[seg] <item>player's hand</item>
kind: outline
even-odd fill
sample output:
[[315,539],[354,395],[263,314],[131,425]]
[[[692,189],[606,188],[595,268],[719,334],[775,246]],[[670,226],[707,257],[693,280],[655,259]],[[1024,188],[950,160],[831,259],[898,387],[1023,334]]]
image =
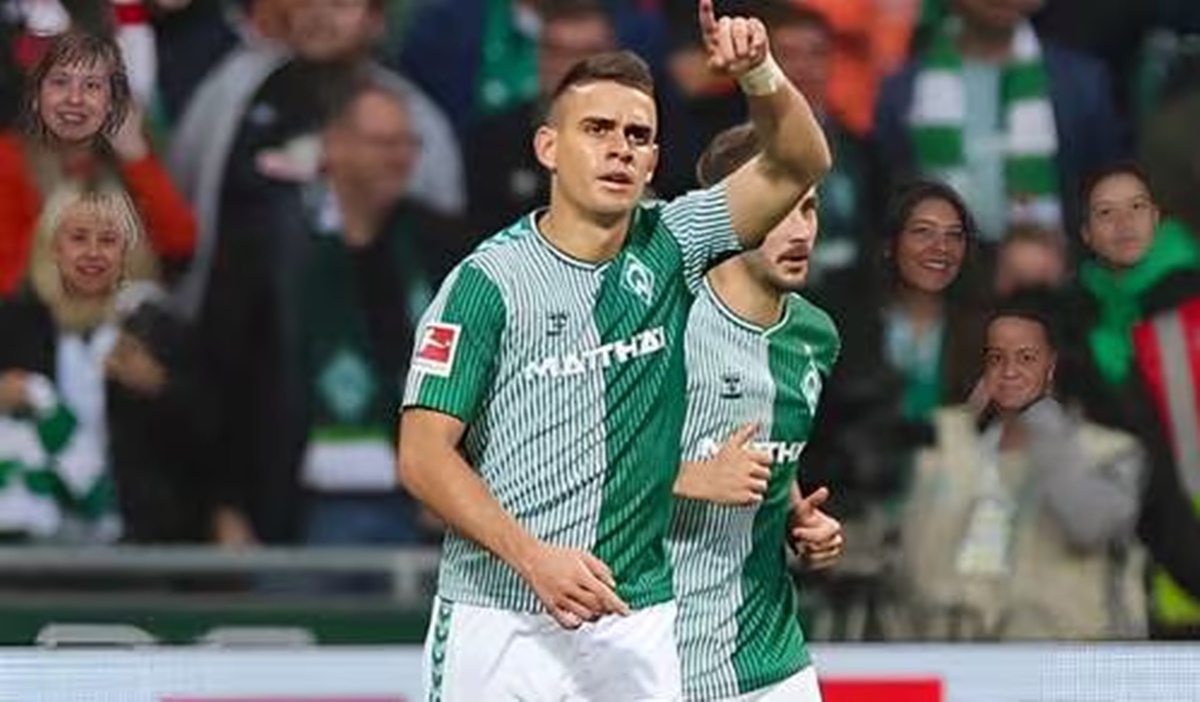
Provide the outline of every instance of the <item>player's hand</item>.
[[684,470],[691,468],[698,473],[696,481],[698,497],[715,503],[735,505],[748,505],[760,503],[767,489],[770,476],[771,456],[764,452],[751,449],[750,442],[759,429],[757,424],[748,424],[737,430],[726,442],[713,458],[700,464],[685,465]]
[[763,62],[768,54],[769,45],[766,27],[758,18],[731,16],[715,17],[712,0],[698,0],[698,15],[700,32],[707,55],[709,68],[715,72],[736,79]]
[[821,510],[820,506],[828,500],[830,492],[827,488],[821,487],[794,505],[790,516],[790,542],[795,552],[801,556],[809,569],[818,570],[827,568],[835,564],[843,556],[845,543],[842,525],[839,521]]
[[0,373],[0,413],[7,413],[19,411],[29,406],[28,379],[28,372],[21,370],[7,370]]
[[594,621],[605,614],[611,613],[627,615],[630,607],[615,594],[616,584],[609,567],[585,550],[542,544],[530,559],[522,574],[549,613],[563,628],[574,629],[586,622]]

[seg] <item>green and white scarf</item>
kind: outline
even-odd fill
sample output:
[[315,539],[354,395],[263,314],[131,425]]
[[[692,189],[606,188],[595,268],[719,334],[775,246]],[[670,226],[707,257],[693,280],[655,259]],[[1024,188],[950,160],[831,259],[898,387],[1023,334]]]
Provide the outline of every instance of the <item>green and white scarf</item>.
[[[1055,159],[1058,145],[1053,107],[1049,98],[1050,84],[1039,41],[1031,25],[1024,22],[1014,31],[1010,61],[1002,67],[1000,104],[1004,114],[1003,128],[1007,131],[1005,174],[1010,223],[1035,223],[1061,227],[1061,204]],[[970,176],[966,169],[963,129],[966,121],[966,91],[963,83],[962,60],[958,47],[959,23],[947,20],[933,40],[916,79],[912,107],[909,117],[918,169],[924,174],[938,177],[962,192]]]

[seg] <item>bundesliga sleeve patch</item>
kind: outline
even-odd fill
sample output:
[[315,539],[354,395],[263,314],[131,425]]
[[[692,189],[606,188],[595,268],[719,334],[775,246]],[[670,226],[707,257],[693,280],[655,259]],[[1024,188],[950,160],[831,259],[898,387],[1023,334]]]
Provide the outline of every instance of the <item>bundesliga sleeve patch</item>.
[[416,369],[426,373],[442,377],[448,377],[452,369],[461,332],[461,325],[439,322],[432,322],[424,325],[414,363]]

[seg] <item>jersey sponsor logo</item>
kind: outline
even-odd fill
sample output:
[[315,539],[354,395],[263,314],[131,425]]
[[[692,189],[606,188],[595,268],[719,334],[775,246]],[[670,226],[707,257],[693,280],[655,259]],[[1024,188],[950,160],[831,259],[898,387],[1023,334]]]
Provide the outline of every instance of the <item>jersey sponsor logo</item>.
[[[768,454],[772,463],[788,463],[798,461],[806,445],[805,441],[788,442],[782,441],[752,441],[747,445],[750,450],[761,452]],[[709,460],[716,456],[724,445],[724,441],[713,437],[704,437],[699,443],[698,449],[702,460]]]
[[622,276],[622,284],[646,305],[651,306],[653,302],[655,281],[654,273],[633,254],[627,254],[625,260]]
[[430,322],[423,327],[417,352],[414,362],[414,367],[423,372],[442,377],[448,377],[452,369],[461,332],[461,325],[439,322]]
[[606,369],[615,363],[622,364],[634,359],[657,353],[666,348],[666,337],[663,327],[655,327],[627,339],[605,344],[598,347],[582,351],[550,356],[529,363],[524,370],[525,380],[571,376]]

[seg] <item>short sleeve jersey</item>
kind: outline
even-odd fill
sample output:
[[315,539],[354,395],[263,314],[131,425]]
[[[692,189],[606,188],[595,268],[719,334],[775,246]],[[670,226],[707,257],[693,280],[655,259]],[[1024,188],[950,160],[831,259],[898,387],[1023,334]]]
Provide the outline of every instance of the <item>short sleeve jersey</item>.
[[729,311],[706,284],[691,310],[685,340],[688,403],[682,447],[684,461],[702,461],[711,458],[738,427],[756,421],[761,429],[753,444],[774,459],[764,501],[745,507],[682,499],[677,506],[669,545],[679,612],[676,629],[687,700],[730,699],[778,682],[799,671],[810,662],[798,616],[794,586],[786,567],[786,531],[790,510],[790,486],[797,480],[803,449],[808,441],[824,380],[828,377],[839,351],[839,337],[830,316],[797,294],[787,297],[781,320],[767,330],[748,323]]
[[[577,260],[553,246],[538,230],[536,212],[486,241],[451,273],[422,318],[403,402],[406,408],[426,408],[454,416],[467,425],[461,450],[501,505],[535,536],[552,544],[588,549],[612,568],[619,595],[634,608],[660,603],[673,597],[666,543],[684,410],[683,334],[688,311],[707,267],[738,250],[722,185],[666,202],[647,202],[635,209],[624,245],[616,256],[600,265]],[[447,535],[439,575],[439,595],[449,600],[520,611],[541,611],[536,595],[507,565],[473,542],[452,532]]]

